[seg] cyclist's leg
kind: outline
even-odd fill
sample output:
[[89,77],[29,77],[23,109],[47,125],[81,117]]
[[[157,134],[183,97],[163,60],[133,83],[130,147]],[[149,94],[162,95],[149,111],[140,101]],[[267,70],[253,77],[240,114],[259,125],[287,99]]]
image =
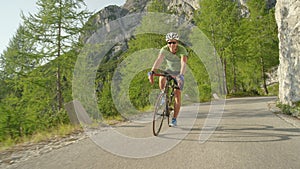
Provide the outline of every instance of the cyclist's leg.
[[177,118],[178,115],[180,110],[181,104],[181,91],[178,89],[176,89],[174,90],[175,94],[175,98],[174,113],[174,118]]
[[166,80],[166,78],[162,76],[160,76],[159,79],[159,87],[161,91],[163,91],[165,86]]

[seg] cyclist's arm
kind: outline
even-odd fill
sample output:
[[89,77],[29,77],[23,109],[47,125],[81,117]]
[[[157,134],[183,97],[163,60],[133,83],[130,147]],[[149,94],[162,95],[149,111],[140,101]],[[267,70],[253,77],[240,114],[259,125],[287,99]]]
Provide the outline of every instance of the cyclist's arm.
[[185,74],[187,61],[187,56],[182,56],[181,59],[181,67],[180,74],[183,75]]
[[164,55],[163,54],[159,54],[155,62],[154,63],[152,68],[151,71],[154,71],[159,68],[163,61],[164,57]]

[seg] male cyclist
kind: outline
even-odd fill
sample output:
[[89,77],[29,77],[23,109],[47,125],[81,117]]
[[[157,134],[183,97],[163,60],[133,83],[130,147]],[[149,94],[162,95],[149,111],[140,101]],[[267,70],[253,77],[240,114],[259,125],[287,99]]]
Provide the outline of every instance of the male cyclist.
[[[178,86],[181,89],[175,89],[175,99],[174,116],[172,119],[172,123],[170,123],[170,127],[178,125],[177,124],[177,118],[180,110],[181,102],[181,91],[183,90],[184,82],[184,75],[186,70],[187,58],[187,50],[183,46],[179,44],[179,37],[177,33],[171,32],[166,35],[166,39],[167,45],[163,47],[162,47],[156,60],[151,70],[148,74],[148,79],[152,85],[154,81],[153,76],[153,72],[157,69],[159,68],[163,61],[166,61],[166,66],[165,71],[177,77],[176,78]],[[161,76],[159,78],[159,87],[163,92],[164,88],[166,82],[166,78]]]

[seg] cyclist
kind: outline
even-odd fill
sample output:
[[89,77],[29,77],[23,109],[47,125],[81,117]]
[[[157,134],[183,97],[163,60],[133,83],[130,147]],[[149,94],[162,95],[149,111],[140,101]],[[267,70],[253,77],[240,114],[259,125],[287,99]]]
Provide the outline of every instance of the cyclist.
[[[173,75],[174,76],[176,76],[177,84],[180,89],[175,89],[175,95],[174,116],[170,125],[170,127],[178,125],[177,124],[177,118],[180,110],[181,102],[181,91],[183,90],[184,82],[184,75],[186,70],[187,58],[188,58],[187,54],[187,50],[183,46],[179,44],[179,38],[178,34],[174,32],[171,32],[166,35],[166,39],[167,45],[161,48],[161,49],[156,60],[153,65],[152,69],[151,70],[148,74],[148,79],[152,85],[154,81],[153,76],[154,71],[158,69],[165,60],[166,64],[165,71]],[[160,75],[159,80],[159,86],[161,91],[163,92],[166,81],[166,78]]]

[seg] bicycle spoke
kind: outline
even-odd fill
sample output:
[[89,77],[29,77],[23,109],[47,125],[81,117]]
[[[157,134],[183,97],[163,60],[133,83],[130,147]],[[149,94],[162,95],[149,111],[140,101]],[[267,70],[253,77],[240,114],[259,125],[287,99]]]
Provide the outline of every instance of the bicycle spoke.
[[165,103],[161,105],[162,100],[164,96],[164,94],[160,94],[156,102],[155,109],[153,117],[153,133],[156,137],[158,135],[162,127],[163,121],[165,117]]

